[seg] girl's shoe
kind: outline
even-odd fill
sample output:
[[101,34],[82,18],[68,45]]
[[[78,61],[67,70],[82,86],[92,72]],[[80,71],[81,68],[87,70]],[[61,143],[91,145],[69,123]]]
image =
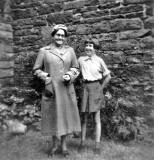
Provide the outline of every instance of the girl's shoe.
[[94,154],[99,155],[101,154],[101,151],[99,147],[95,147],[93,150]]

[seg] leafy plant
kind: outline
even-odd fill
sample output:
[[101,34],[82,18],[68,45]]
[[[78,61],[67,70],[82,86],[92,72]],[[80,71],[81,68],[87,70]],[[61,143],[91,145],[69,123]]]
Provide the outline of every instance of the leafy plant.
[[122,98],[116,98],[113,96],[108,92],[107,92],[105,98],[106,96],[106,107],[101,111],[102,129],[104,135],[111,139],[126,141],[132,140],[136,139],[135,140],[143,138],[147,129],[147,125],[144,122],[144,118],[138,116],[137,113],[137,112],[132,102],[126,100]]

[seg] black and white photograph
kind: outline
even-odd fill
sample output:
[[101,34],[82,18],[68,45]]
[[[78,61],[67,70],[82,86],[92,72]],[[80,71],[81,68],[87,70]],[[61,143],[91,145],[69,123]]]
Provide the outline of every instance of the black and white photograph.
[[154,0],[0,0],[0,160],[112,160],[154,160]]

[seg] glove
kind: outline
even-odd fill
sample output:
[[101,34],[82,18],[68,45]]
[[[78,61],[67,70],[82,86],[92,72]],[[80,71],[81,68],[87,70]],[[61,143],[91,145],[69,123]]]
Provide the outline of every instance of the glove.
[[42,71],[42,70],[39,69],[35,71],[34,75],[35,75],[41,79],[45,81],[46,81],[46,78],[50,76],[47,72]]
[[71,79],[69,75],[67,74],[66,73],[63,77],[64,84],[66,84],[67,85],[70,81]]

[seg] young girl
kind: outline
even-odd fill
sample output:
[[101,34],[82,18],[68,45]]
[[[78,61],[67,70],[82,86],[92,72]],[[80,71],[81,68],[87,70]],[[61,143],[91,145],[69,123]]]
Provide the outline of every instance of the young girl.
[[[92,113],[94,114],[95,124],[95,131],[96,135],[95,140],[96,145],[95,143],[94,153],[99,154],[100,154],[100,145],[101,129],[100,110],[104,105],[104,101],[103,90],[110,80],[111,79],[110,72],[107,67],[103,60],[95,54],[95,48],[94,50],[95,42],[92,40],[87,40],[85,43],[85,50],[86,56],[81,56],[78,60],[83,80],[83,93],[81,111],[83,114],[82,131],[81,138],[81,142],[80,151],[84,149],[84,143],[86,135],[86,129],[88,113]],[[104,79],[103,83],[101,83],[102,79],[103,77]]]

